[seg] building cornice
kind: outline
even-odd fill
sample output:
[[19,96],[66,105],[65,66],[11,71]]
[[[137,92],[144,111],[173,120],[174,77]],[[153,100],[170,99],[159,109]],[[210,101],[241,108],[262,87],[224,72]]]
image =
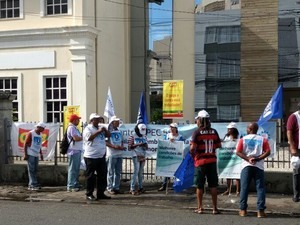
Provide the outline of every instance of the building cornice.
[[96,37],[98,37],[101,31],[93,27],[87,26],[69,26],[67,27],[50,28],[34,29],[19,30],[9,31],[4,31],[0,32],[0,49],[26,48],[38,47],[59,46],[68,46],[73,45],[79,40],[78,42],[82,42],[83,40],[94,41]]

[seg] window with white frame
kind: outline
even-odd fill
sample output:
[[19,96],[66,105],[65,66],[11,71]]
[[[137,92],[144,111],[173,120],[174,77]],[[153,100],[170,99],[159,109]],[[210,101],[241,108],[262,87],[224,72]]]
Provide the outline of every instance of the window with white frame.
[[17,78],[0,78],[0,91],[6,92],[5,91],[12,93],[10,94],[12,94],[16,95],[16,99],[12,101],[13,111],[13,121],[18,121],[19,119],[19,102],[17,97],[18,91],[18,82]]
[[205,44],[217,43],[221,44],[226,43],[235,43],[240,42],[240,26],[221,26],[219,27],[208,27],[206,28],[205,39]]
[[55,15],[68,14],[72,14],[72,0],[45,0],[44,10],[44,15]]
[[67,80],[66,76],[55,76],[53,77],[46,77],[45,80],[45,92],[46,90],[45,97],[47,122],[63,122],[63,110],[64,106],[67,106]]
[[23,17],[23,0],[0,0],[0,18],[2,19],[15,18],[19,18]]

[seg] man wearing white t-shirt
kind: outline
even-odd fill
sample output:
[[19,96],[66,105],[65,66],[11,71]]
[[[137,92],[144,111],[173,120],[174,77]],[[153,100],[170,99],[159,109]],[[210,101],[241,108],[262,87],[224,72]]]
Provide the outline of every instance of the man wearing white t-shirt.
[[240,139],[237,145],[236,150],[236,154],[243,159],[242,166],[241,176],[240,183],[241,181],[240,202],[240,207],[239,216],[246,216],[248,204],[247,204],[249,188],[250,183],[253,178],[256,186],[257,196],[257,217],[261,218],[266,216],[265,211],[265,194],[264,171],[264,159],[270,155],[270,148],[269,144],[267,140],[261,136],[257,135],[258,127],[258,123],[250,123],[247,127],[247,135]]
[[[104,193],[106,189],[107,183],[107,168],[105,156],[106,156],[106,138],[109,137],[109,132],[105,126],[99,125],[101,116],[93,112],[90,116],[90,123],[85,128],[83,132],[84,152],[84,158],[86,166],[86,174],[85,172],[87,186],[86,189],[86,199],[92,201],[100,199],[110,199],[111,197],[105,195]],[[95,198],[93,194],[95,186],[95,182],[97,185],[97,198]],[[94,175],[96,171],[97,175]]]

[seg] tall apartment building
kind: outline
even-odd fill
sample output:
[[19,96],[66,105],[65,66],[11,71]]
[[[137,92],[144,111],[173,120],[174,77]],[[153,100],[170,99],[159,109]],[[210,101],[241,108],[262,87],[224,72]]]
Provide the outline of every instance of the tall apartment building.
[[[297,26],[298,20],[297,13],[300,9],[300,5],[297,0],[279,1],[253,1],[251,5],[243,6],[243,0],[233,6],[239,9],[233,9],[227,5],[228,1],[223,1],[222,7],[215,11],[202,12],[205,6],[198,6],[196,10],[198,12],[195,17],[195,50],[195,111],[204,108],[211,112],[214,121],[253,121],[257,120],[275,91],[279,83],[284,84],[285,112],[287,116],[295,110],[295,103],[300,102],[299,95],[299,58],[298,60],[300,34]],[[209,1],[209,6],[213,8],[213,3],[216,3],[215,8],[220,5],[220,1]],[[266,17],[266,11],[269,12]]]
[[[128,0],[120,2],[101,0],[61,0],[57,1],[51,0],[33,0],[29,1],[19,0],[2,0],[0,7],[0,91],[10,91],[18,97],[13,103],[14,113],[14,119],[20,121],[31,121],[62,122],[62,108],[67,105],[80,105],[80,113],[84,121],[88,121],[88,115],[93,112],[103,113],[106,101],[108,88],[110,85],[116,114],[127,122],[135,122],[138,108],[140,92],[147,89],[147,61],[146,57],[148,46],[148,0]],[[162,1],[153,1],[149,2],[161,3]]]

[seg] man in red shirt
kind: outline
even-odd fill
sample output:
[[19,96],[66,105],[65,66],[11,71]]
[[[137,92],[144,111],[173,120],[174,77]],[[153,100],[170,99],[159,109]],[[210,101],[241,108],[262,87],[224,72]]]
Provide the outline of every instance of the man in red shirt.
[[[292,156],[300,156],[299,135],[300,114],[300,102],[298,105],[298,111],[295,112],[289,116],[287,123],[287,136],[290,149],[290,152]],[[300,168],[294,168],[293,171],[293,201],[295,202],[299,202],[300,198]]]
[[202,214],[204,210],[202,202],[205,183],[207,178],[208,185],[210,189],[212,197],[213,209],[213,214],[219,214],[220,212],[217,207],[217,192],[218,180],[217,169],[216,160],[217,162],[216,153],[216,149],[221,147],[221,142],[218,133],[215,129],[211,128],[210,117],[208,113],[204,110],[200,110],[196,118],[198,129],[193,133],[190,146],[190,153],[194,161],[195,170],[194,179],[194,183],[198,189],[196,191],[198,207],[195,211],[195,213]]

